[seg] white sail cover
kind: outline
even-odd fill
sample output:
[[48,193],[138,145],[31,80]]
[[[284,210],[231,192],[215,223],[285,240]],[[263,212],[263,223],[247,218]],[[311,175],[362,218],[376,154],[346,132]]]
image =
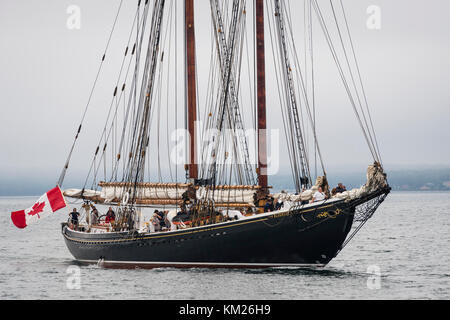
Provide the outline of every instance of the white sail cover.
[[[218,186],[214,192],[214,197],[211,188],[200,187],[195,191],[197,200],[211,200],[217,203],[244,203],[253,204],[254,200],[254,196],[257,190],[258,186],[240,186],[224,187]],[[137,187],[137,197],[142,200],[172,200],[176,201],[182,199],[183,194],[187,192],[191,186],[187,184],[182,185],[162,184],[144,184]],[[76,198],[96,198],[104,200],[104,202],[121,201],[125,196],[128,187],[120,184],[108,183],[100,184],[102,191],[74,189],[68,189],[63,192],[65,196]]]
[[[106,185],[101,188],[101,191],[76,189],[66,189],[63,194],[68,197],[77,198],[83,197],[88,199],[91,198],[96,198],[103,199],[106,203],[111,202],[114,200],[123,200],[127,189],[119,185]],[[141,186],[136,189],[139,199],[154,199],[177,200],[181,199],[183,193],[187,191],[188,187],[178,187],[170,188],[159,186],[151,186],[143,187]]]
[[[383,170],[379,164],[375,163],[374,165],[370,165],[367,170],[367,183],[359,188],[357,188],[337,194],[332,197],[334,199],[340,199],[351,200],[359,198],[386,186],[386,177]],[[308,201],[312,199],[314,194],[318,189],[319,181],[322,182],[318,178],[318,183],[309,190],[307,190],[299,194],[292,194],[285,192],[278,193],[274,195],[275,199],[282,202],[285,201],[291,202]]]
[[213,194],[212,189],[208,189],[204,187],[200,187],[197,191],[196,196],[198,200],[212,200],[217,203],[246,203],[253,204],[255,191],[254,189],[243,188],[223,189],[216,189]]
[[[186,187],[181,187],[171,188],[159,186],[148,186],[146,187],[138,187],[137,192],[138,198],[143,199],[161,199],[176,200],[181,199],[183,193],[189,189]],[[122,199],[126,190],[120,186],[102,186],[101,197],[105,199],[106,202],[110,202],[114,199]]]
[[85,189],[83,193],[83,190],[81,189],[67,189],[65,190],[64,191],[64,196],[66,196],[72,198],[81,198],[82,194],[83,194],[83,196],[88,198],[93,197],[100,197],[102,192],[98,191]]
[[370,193],[375,191],[380,188],[386,187],[387,183],[386,180],[386,176],[382,168],[379,164],[375,163],[375,164],[368,167],[367,172],[367,180],[366,184],[357,189],[353,189],[349,191],[344,191],[346,192],[336,194],[333,198],[352,200],[366,195]]

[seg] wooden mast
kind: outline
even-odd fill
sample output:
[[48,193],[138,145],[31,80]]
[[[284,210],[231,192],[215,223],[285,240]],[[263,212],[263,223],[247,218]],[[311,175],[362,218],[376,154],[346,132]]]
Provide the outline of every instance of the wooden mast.
[[196,133],[195,126],[197,118],[196,83],[196,60],[195,39],[194,16],[194,5],[193,0],[185,0],[185,26],[186,64],[186,80],[187,90],[186,94],[187,104],[187,128],[190,136],[189,151],[187,170],[189,171],[189,179],[198,179],[198,173],[196,139]]
[[256,29],[257,65],[257,104],[258,126],[258,182],[263,191],[264,192],[268,192],[267,163],[267,147],[266,124],[266,98],[265,63],[265,50],[264,27],[264,0],[255,0]]

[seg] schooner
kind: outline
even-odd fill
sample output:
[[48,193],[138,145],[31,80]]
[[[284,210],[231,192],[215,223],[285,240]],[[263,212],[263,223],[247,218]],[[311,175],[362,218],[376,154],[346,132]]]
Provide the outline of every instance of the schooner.
[[[94,152],[84,187],[63,190],[64,197],[80,201],[84,218],[77,227],[69,222],[62,224],[62,235],[71,254],[80,262],[101,264],[107,267],[245,267],[324,266],[338,254],[374,213],[390,191],[383,168],[378,145],[342,1],[303,0],[303,14],[294,13],[289,0],[145,0],[139,0],[104,128]],[[316,129],[313,26],[324,35],[373,160],[367,171],[367,181],[361,188],[333,193],[329,185]],[[289,160],[295,191],[274,193],[269,185],[267,95],[269,91],[279,96],[279,106],[269,105],[280,111],[284,133],[285,158]],[[176,166],[164,163],[163,156],[171,159],[162,138],[169,139],[169,120],[176,130],[184,126],[186,133],[185,177],[179,178]],[[207,6],[211,21],[211,61],[197,61],[195,5]],[[91,209],[96,205],[113,207],[115,212],[115,221],[94,221]],[[199,73],[207,64],[209,71],[204,109],[199,107]],[[89,107],[88,103],[57,186],[62,186]],[[298,49],[293,22],[303,18],[305,45],[301,54]],[[277,87],[266,87],[266,68],[268,55],[273,57]],[[154,229],[153,220],[147,220],[144,213],[156,208],[162,212],[166,227]],[[184,49],[178,47],[177,20],[180,3],[184,17]],[[339,42],[332,37],[322,10],[325,5],[330,6]],[[176,74],[180,70],[177,58],[182,53],[184,62],[184,87],[180,88]],[[107,58],[109,40],[98,71],[99,75]],[[248,118],[252,118],[253,137],[246,134],[249,124]],[[185,94],[183,103],[177,101],[180,89]],[[170,174],[162,175],[163,167],[171,169]],[[344,37],[350,39],[350,47],[344,45]],[[180,113],[184,114],[184,124],[178,120]],[[182,104],[182,110],[168,108]],[[324,200],[316,197],[317,192],[324,195]],[[152,172],[158,177],[149,181]]]

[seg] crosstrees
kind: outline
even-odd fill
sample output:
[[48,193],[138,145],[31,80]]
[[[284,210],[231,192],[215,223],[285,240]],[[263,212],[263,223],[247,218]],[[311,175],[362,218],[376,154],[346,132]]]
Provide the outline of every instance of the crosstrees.
[[[225,34],[225,25],[223,21],[222,9],[218,0],[214,0],[210,2],[213,21],[215,38],[217,46],[218,55],[221,74],[221,83],[215,128],[220,134],[227,124],[236,137],[232,137],[233,151],[237,158],[242,160],[242,165],[235,165],[236,171],[239,181],[249,184],[255,183],[249,157],[249,150],[247,141],[244,132],[244,126],[239,106],[236,82],[235,60],[240,51],[238,42],[243,31],[242,24],[243,8],[245,7],[242,0],[237,0],[233,1],[230,25],[228,35],[228,40]],[[217,183],[218,173],[217,161],[220,144],[225,141],[223,136],[219,136],[216,141],[212,152],[213,162],[209,168],[208,176],[213,182]],[[232,173],[230,168],[229,176],[231,177]]]
[[[243,122],[237,93],[238,91],[235,80],[236,72],[234,72],[235,66],[229,59],[231,59],[229,46],[225,34],[225,27],[223,22],[222,13],[218,1],[212,1],[215,7],[214,10],[215,15],[213,21],[215,29],[217,48],[220,61],[220,65],[223,87],[229,86],[229,95],[227,107],[227,112],[229,116],[228,121],[230,128],[232,128],[237,138],[233,141],[234,147],[237,153],[242,153],[243,169],[243,173],[245,176],[245,183],[253,185],[255,182],[253,175],[250,159],[247,139],[245,135]],[[229,81],[227,85],[226,70],[227,66],[231,66]],[[233,45],[230,38],[229,40],[230,46]],[[230,37],[234,33],[230,31]],[[239,8],[239,6],[234,6],[234,8]]]

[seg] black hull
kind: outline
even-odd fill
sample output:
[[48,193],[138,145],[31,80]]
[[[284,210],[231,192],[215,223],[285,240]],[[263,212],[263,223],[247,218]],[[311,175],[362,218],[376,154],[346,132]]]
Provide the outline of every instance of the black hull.
[[311,207],[300,207],[289,210],[256,216],[250,219],[164,233],[143,234],[117,233],[94,234],[75,232],[64,225],[62,229],[66,244],[74,257],[80,262],[93,263],[101,262],[104,267],[142,267],[146,268],[165,267],[243,267],[248,268],[302,266],[324,266],[337,255],[351,228],[356,207],[361,201],[344,202],[338,201]]

